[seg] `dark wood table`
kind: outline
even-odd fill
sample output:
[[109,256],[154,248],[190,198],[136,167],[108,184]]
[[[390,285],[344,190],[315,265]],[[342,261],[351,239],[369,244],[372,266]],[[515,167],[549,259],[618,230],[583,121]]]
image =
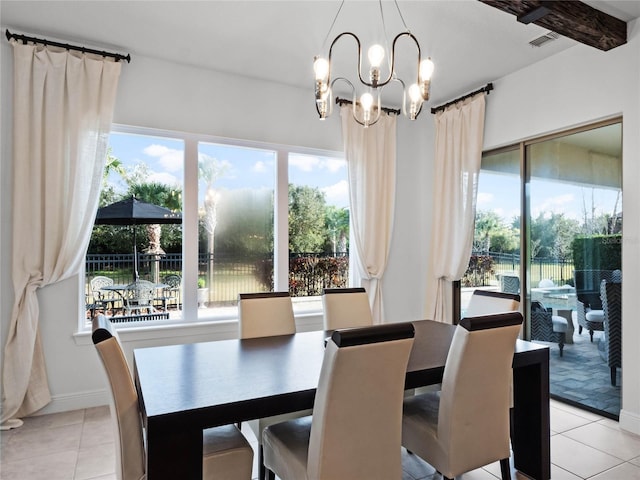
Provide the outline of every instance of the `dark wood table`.
[[[211,427],[312,408],[323,358],[326,331],[315,331],[284,336],[238,340],[231,340],[136,349],[134,353],[135,381],[147,438],[147,476],[148,480],[167,479],[200,479],[202,475],[202,430]],[[548,480],[550,476],[549,382],[549,354],[548,347],[518,340],[514,360],[514,408],[512,412],[512,443],[516,468],[534,479]],[[414,322],[416,333],[407,371],[406,389],[440,383],[455,326],[426,320]]]

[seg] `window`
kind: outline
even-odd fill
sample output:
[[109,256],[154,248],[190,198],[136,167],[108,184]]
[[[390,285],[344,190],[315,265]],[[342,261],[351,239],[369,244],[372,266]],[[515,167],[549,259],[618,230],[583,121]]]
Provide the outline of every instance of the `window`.
[[320,311],[322,287],[348,286],[348,254],[349,220],[346,164],[341,154],[323,151],[127,127],[116,127],[112,133],[100,204],[104,206],[129,196],[182,213],[182,223],[177,225],[147,223],[137,225],[95,225],[86,263],[86,286],[87,306],[94,305],[102,293],[91,291],[90,282],[95,276],[106,276],[122,287],[122,302],[111,302],[108,315],[121,315],[127,286],[135,278],[134,235],[138,278],[156,283],[157,291],[152,320],[165,321],[185,319],[213,320],[237,317],[237,293],[288,289],[294,298],[294,309],[297,314]]

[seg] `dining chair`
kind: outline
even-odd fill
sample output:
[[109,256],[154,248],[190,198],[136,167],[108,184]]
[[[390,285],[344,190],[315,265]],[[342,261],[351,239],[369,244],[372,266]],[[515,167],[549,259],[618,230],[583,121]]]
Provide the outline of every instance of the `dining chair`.
[[241,339],[291,334],[296,333],[295,320],[289,292],[260,292],[258,293],[239,293],[238,298],[239,334]]
[[[257,293],[242,293],[238,295],[239,331],[239,337],[243,339],[293,334],[296,332],[295,319],[289,292],[261,292]],[[262,432],[268,425],[312,414],[312,409],[269,417],[249,420],[246,422],[254,433],[258,441],[259,449],[259,479],[263,479],[266,472],[263,459]]]
[[519,310],[520,296],[517,294],[476,289],[474,290],[464,316],[471,317],[495,313],[499,313]]
[[325,330],[333,330],[341,328],[369,326],[373,324],[373,321],[368,296],[365,289],[361,287],[354,288],[325,288],[322,295],[323,311],[323,322]]
[[[111,399],[111,415],[116,434],[116,477],[122,480],[137,480],[145,478],[145,456],[144,435],[139,408],[138,397],[129,368],[116,333],[110,321],[104,315],[98,315],[92,319],[92,339],[107,374]],[[230,425],[203,430],[203,479],[250,480],[253,462],[253,449],[235,425]]]
[[437,392],[430,392],[405,399],[402,420],[402,445],[409,451],[425,460],[447,479],[500,460],[502,480],[510,479],[510,388],[512,376],[512,364],[516,340],[519,334],[523,318],[519,312],[502,313],[463,318],[456,328],[445,365],[441,390]]
[[401,426],[403,391],[408,360],[413,343],[414,329],[412,323],[396,323],[334,331],[327,341],[314,403],[313,415],[272,425],[263,431],[264,458],[269,480],[276,475],[283,480],[304,480],[365,479],[398,480],[402,477]]

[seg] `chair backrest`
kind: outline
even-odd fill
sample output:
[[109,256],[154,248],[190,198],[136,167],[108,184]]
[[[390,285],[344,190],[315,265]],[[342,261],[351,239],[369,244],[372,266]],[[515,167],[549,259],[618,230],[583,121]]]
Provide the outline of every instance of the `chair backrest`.
[[181,287],[182,279],[180,275],[174,274],[169,274],[171,275],[166,275],[163,279],[163,283],[169,286],[167,289],[178,289]]
[[590,270],[574,270],[574,283],[577,299],[581,301],[585,307],[594,310],[598,310],[602,309],[602,304],[600,296],[600,285],[603,280],[611,282],[616,274],[611,270]]
[[[113,279],[105,276],[95,276],[90,282],[90,289],[94,299],[100,299],[105,298],[105,292],[101,291],[102,288],[106,286],[110,286],[114,284]],[[112,294],[107,296],[113,296],[114,291]]]
[[296,332],[295,321],[291,300],[289,292],[262,292],[260,293],[242,293],[238,295],[239,331],[240,339],[291,334]]
[[114,422],[115,432],[117,466],[120,470],[117,476],[123,480],[138,480],[143,478],[145,471],[144,448],[142,426],[138,405],[138,397],[127,362],[114,329],[108,319],[101,314],[93,318],[93,328],[92,339],[106,372],[109,382],[111,398],[111,417]]
[[604,347],[605,359],[610,367],[621,367],[622,335],[621,331],[622,327],[622,302],[621,283],[615,282],[608,282],[603,280],[601,286],[602,307],[604,316],[604,328],[605,336]]
[[520,297],[518,294],[481,290],[476,289],[473,293],[466,311],[465,317],[472,317],[482,315],[515,311],[519,310]]
[[314,405],[307,466],[308,479],[402,478],[401,451],[401,430],[402,404],[406,369],[413,342],[414,328],[411,323],[398,323],[335,331],[327,343]]
[[512,364],[516,340],[520,331],[523,318],[519,312],[504,313],[472,317],[462,319],[455,331],[446,362],[442,383],[437,432],[439,443],[447,446],[450,452],[464,452],[464,455],[450,455],[453,471],[466,471],[502,458],[509,458],[509,417]]
[[325,288],[322,297],[324,330],[333,330],[341,328],[371,326],[373,321],[368,296],[365,289],[361,287],[354,288]]
[[129,285],[130,300],[134,302],[138,305],[150,305],[155,297],[156,295],[156,288],[155,284],[146,280],[137,280]]

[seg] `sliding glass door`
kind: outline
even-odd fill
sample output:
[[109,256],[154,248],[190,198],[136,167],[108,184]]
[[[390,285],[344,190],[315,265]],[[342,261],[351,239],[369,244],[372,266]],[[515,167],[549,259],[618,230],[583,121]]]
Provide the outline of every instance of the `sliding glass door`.
[[621,283],[622,187],[621,124],[620,119],[581,129],[529,141],[508,148],[486,153],[483,157],[479,184],[474,247],[468,271],[461,282],[460,296],[462,316],[471,292],[477,288],[521,294],[521,309],[525,317],[524,338],[550,346],[551,392],[553,397],[617,418],[620,409],[621,331]]

